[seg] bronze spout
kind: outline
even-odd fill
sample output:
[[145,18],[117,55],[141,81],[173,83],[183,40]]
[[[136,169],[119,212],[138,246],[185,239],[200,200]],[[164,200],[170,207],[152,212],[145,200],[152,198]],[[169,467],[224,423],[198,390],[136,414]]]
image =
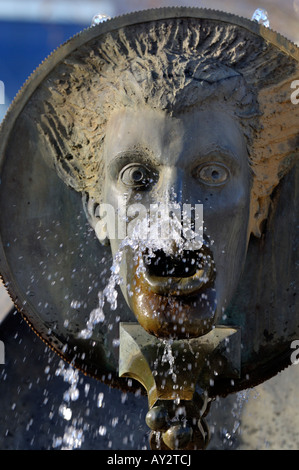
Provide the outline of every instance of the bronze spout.
[[[238,378],[240,374],[240,332],[237,328],[218,327],[202,337],[186,340],[176,340],[168,343],[149,334],[137,323],[120,323],[120,332],[119,376],[132,378],[138,381],[145,387],[148,396],[149,410],[146,420],[153,432],[150,441],[152,446],[157,447],[157,442],[166,447],[176,449],[205,448],[209,440],[209,433],[204,417],[208,410],[209,398],[209,390],[215,377]],[[162,440],[156,439],[161,435]]]

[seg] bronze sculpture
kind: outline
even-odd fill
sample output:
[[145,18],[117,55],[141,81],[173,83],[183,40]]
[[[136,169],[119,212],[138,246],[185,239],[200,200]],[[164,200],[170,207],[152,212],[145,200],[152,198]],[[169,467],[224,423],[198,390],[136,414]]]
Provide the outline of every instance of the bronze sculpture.
[[[275,310],[282,307],[280,301],[273,307],[276,283],[260,294],[268,270],[267,263],[277,251],[279,243],[291,250],[296,248],[295,227],[275,245],[270,241],[285,211],[286,194],[293,191],[294,182],[285,183],[287,178],[295,178],[296,168],[298,145],[298,111],[290,99],[290,85],[298,76],[298,49],[285,39],[253,23],[228,15],[209,11],[183,8],[176,10],[169,9],[126,17],[123,24],[117,19],[83,33],[48,59],[48,68],[30,91],[30,82],[19,99],[19,119],[12,118],[14,107],[1,130],[5,138],[18,132],[26,142],[26,149],[17,152],[12,137],[6,145],[3,160],[24,164],[17,155],[34,155],[32,170],[22,168],[22,174],[48,175],[49,193],[32,178],[33,193],[19,218],[28,217],[50,232],[49,247],[68,268],[41,271],[39,265],[47,255],[38,241],[34,241],[36,257],[32,262],[31,285],[46,284],[36,277],[47,276],[49,299],[34,288],[28,312],[18,288],[8,286],[16,302],[35,329],[62,354],[88,373],[118,385],[116,352],[110,335],[117,335],[114,317],[123,322],[134,320],[131,309],[143,328],[161,338],[188,339],[206,335],[218,325],[233,325],[241,329],[243,347],[240,374],[234,381],[221,377],[209,391],[209,395],[240,389],[263,380],[288,363],[289,342],[297,335],[296,315],[289,314],[282,321],[276,312],[273,319],[266,302]],[[103,249],[90,240],[91,248],[82,247],[86,237],[76,225],[74,207],[78,209],[79,199],[76,193],[69,194],[47,165],[55,169],[64,182],[83,195],[84,210],[93,229],[100,221],[99,210],[102,200],[117,209],[117,196],[127,195],[129,204],[142,201],[146,208],[174,191],[174,202],[203,203],[204,226],[202,249],[182,252],[190,265],[194,259],[196,268],[184,274],[181,254],[177,256],[178,246],[173,244],[167,256],[158,251],[159,262],[155,265],[152,259],[143,277],[135,277],[139,261],[128,250],[121,288],[128,305],[106,314],[87,340],[79,337],[92,306],[97,307],[96,287],[74,275],[79,264],[74,256],[78,242],[85,263],[85,279],[98,277],[98,264],[92,260]],[[284,284],[295,293],[296,271],[290,261]],[[3,165],[4,190],[11,194],[13,170]],[[2,242],[5,247],[13,235],[4,225],[1,221]],[[1,257],[3,277],[13,284],[13,277]],[[60,271],[68,272],[70,278],[62,289],[57,280],[62,278]],[[119,239],[109,239],[115,256],[120,246]],[[72,214],[68,229],[61,229],[65,214]],[[53,195],[60,203],[59,210],[49,209]],[[75,292],[81,299],[70,308],[70,294]],[[192,290],[192,299],[177,283],[183,277],[185,289]],[[296,312],[296,298],[293,294],[290,305],[290,311]],[[19,258],[21,246],[11,255],[14,262]],[[286,189],[274,192],[281,179]],[[66,253],[56,249],[65,243],[68,247]],[[87,303],[86,291],[92,293],[92,301]],[[2,204],[3,214],[13,212]],[[55,214],[56,220],[50,223],[45,220]],[[285,220],[293,219],[290,208]],[[10,249],[5,248],[6,257],[10,257]],[[40,206],[46,200],[46,209]]]

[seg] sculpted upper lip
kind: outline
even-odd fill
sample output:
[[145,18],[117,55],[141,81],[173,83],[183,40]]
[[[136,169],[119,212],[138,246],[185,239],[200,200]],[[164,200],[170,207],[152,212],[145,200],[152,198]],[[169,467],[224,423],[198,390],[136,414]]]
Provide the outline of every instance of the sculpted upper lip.
[[194,294],[200,290],[210,281],[214,278],[214,264],[211,256],[205,256],[205,262],[203,262],[201,267],[192,275],[188,277],[161,276],[154,274],[150,274],[147,268],[143,273],[143,279],[148,285],[153,292],[162,295],[171,295],[180,296]]
[[205,272],[203,269],[197,271],[195,275],[186,278],[168,277],[150,276],[146,271],[144,274],[144,278],[149,285],[152,291],[159,294],[184,295],[191,294],[199,290],[209,281],[209,277],[205,276]]

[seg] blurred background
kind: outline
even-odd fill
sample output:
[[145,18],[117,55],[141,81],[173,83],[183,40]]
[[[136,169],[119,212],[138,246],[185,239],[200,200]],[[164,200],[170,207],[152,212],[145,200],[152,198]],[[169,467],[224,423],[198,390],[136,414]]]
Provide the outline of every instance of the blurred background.
[[[5,344],[5,365],[0,365],[0,449],[46,449],[66,447],[88,449],[130,449],[147,448],[148,431],[143,419],[148,407],[142,397],[123,396],[117,391],[112,391],[97,383],[90,383],[80,377],[78,384],[81,389],[80,397],[74,405],[72,420],[68,420],[60,407],[67,386],[57,372],[60,360],[47,349],[15,312],[5,288],[0,281],[0,338]],[[175,1],[153,0],[0,0],[0,79],[4,85],[5,95],[0,102],[0,120],[3,118],[9,105],[23,84],[33,71],[54,49],[81,30],[90,27],[93,16],[98,14],[112,17],[143,9],[171,6],[205,7],[230,12],[251,19],[257,9],[266,9],[270,27],[299,45],[299,0],[186,0]],[[299,438],[297,430],[299,425],[298,407],[299,367],[293,366],[269,381],[253,389],[218,400],[213,404],[210,417],[212,436],[210,449],[299,449]]]

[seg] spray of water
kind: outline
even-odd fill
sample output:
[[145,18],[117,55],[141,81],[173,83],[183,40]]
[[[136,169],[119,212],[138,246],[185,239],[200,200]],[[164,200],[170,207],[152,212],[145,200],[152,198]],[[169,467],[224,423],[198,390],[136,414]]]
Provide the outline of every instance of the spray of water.
[[60,361],[59,366],[54,375],[63,377],[64,382],[68,383],[69,387],[65,392],[63,396],[63,402],[60,406],[58,411],[60,416],[71,424],[66,426],[63,436],[58,437],[54,436],[53,439],[53,448],[61,447],[61,450],[71,450],[80,448],[84,439],[84,429],[76,419],[72,419],[72,415],[71,402],[76,401],[79,397],[78,383],[79,377],[79,371],[73,368],[71,365],[67,367],[63,361]]
[[[146,266],[156,255],[157,250],[162,250],[168,255],[176,254],[176,256],[182,254],[184,250],[192,249],[192,241],[189,237],[191,224],[190,214],[182,213],[183,225],[181,219],[176,216],[169,217],[170,209],[166,211],[164,203],[163,210],[159,212],[160,217],[148,218],[137,221],[129,235],[120,242],[119,248],[113,259],[109,277],[106,287],[98,293],[98,306],[91,311],[85,327],[79,334],[79,338],[86,339],[91,338],[97,325],[105,321],[104,305],[108,304],[110,310],[117,310],[118,287],[123,281],[121,274],[121,264],[125,258],[126,250],[131,250],[136,268],[136,275],[140,276],[146,270]],[[78,399],[79,393],[77,386],[78,382],[78,372],[70,365],[67,369],[62,361],[56,372],[56,376],[61,376],[70,386],[63,396],[63,402],[59,409],[60,416],[69,423],[65,428],[64,436],[54,437],[53,444],[54,448],[60,447],[67,450],[80,448],[84,440],[84,428],[81,422],[72,417],[71,402]],[[168,375],[172,376],[174,390],[176,387],[177,377],[175,373],[175,359],[172,352],[172,340],[161,340],[161,344],[164,349],[162,360],[162,364],[169,363]],[[104,406],[104,394],[99,394],[97,402],[98,407]],[[105,436],[106,432],[105,426],[100,426],[98,432],[100,436]],[[161,227],[165,228],[167,222],[167,236],[161,237]],[[144,230],[150,226],[150,230],[146,232],[151,236],[144,237]],[[171,210],[179,208],[171,201]],[[198,240],[194,249],[198,249]],[[73,306],[74,300],[70,304]]]
[[270,27],[270,23],[268,18],[268,14],[266,10],[262,8],[259,8],[255,10],[251,19],[253,20],[251,21],[255,21],[260,24],[261,24],[266,27]]
[[[121,241],[117,252],[114,257],[112,265],[110,269],[111,274],[104,290],[98,293],[98,307],[91,312],[85,328],[79,333],[79,337],[85,339],[91,338],[96,325],[105,321],[104,306],[107,302],[111,310],[117,310],[117,300],[118,294],[117,287],[123,283],[121,275],[121,265],[125,257],[126,250],[130,250],[134,254],[133,261],[136,267],[136,274],[138,278],[145,272],[147,264],[150,264],[151,260],[156,257],[156,251],[161,250],[167,255],[174,255],[179,256],[183,254],[184,250],[199,249],[202,245],[202,238],[201,234],[193,232],[193,238],[190,237],[190,231],[192,226],[191,215],[189,211],[181,211],[181,206],[173,201],[175,198],[175,194],[170,197],[165,194],[166,203],[164,203],[162,209],[157,209],[155,213],[142,218],[136,219],[136,223],[131,225],[130,234]],[[201,211],[199,214],[195,214],[195,220],[193,220],[193,227],[196,223],[200,231],[202,231],[203,223]],[[130,286],[127,287],[130,295]],[[198,222],[196,216],[200,219]]]

